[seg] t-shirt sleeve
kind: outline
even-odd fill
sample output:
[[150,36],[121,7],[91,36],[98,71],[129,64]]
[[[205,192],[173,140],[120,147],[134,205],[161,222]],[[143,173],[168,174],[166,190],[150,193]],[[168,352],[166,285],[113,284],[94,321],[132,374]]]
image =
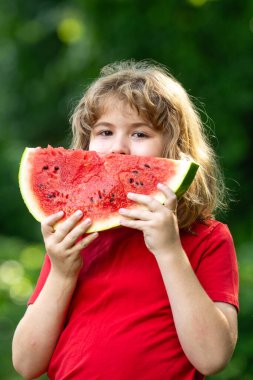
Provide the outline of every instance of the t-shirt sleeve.
[[205,251],[201,259],[196,273],[199,280],[207,293],[212,300],[216,302],[224,302],[229,303],[235,306],[237,310],[239,309],[238,294],[239,287],[237,258],[232,237],[228,228],[225,224],[218,223],[206,238]]
[[33,293],[29,299],[27,304],[30,305],[34,303],[41,291],[45,283],[49,273],[50,272],[51,264],[49,256],[46,253],[44,261],[39,277],[35,288]]

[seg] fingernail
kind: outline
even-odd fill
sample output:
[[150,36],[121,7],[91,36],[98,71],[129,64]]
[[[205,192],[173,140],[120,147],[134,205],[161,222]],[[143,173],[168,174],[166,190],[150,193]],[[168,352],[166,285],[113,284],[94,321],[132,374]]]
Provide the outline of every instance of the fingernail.
[[119,213],[124,214],[126,210],[124,208],[120,208],[119,211]]
[[89,218],[85,219],[85,223],[88,224],[92,223],[91,222],[91,220],[92,219]]
[[159,183],[157,184],[157,188],[163,188],[165,186],[163,184]]
[[57,214],[57,216],[61,216],[65,213],[63,211],[59,211]]
[[83,213],[81,210],[77,210],[75,213],[76,216],[80,217],[84,214]]

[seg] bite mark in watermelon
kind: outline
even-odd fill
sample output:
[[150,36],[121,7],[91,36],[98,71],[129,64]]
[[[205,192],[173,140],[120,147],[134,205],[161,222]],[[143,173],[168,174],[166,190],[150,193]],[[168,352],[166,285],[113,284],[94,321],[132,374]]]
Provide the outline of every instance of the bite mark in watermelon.
[[163,204],[165,197],[157,188],[157,183],[166,183],[179,198],[185,193],[195,176],[198,166],[195,162],[183,160],[175,160],[163,158],[115,154],[101,155],[93,151],[73,150],[68,150],[61,147],[55,148],[49,146],[45,148],[26,148],[22,156],[19,173],[19,180],[20,190],[25,203],[30,212],[38,221],[42,221],[45,217],[62,210],[66,213],[63,220],[79,209],[83,211],[85,218],[89,217],[93,222],[88,232],[100,231],[118,226],[121,217],[118,212],[119,208],[129,208],[138,206],[126,197],[128,192],[150,195]]

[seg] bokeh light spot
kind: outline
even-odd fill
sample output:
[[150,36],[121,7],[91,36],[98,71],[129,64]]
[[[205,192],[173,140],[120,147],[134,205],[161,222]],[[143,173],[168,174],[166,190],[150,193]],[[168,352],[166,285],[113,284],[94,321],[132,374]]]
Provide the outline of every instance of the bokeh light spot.
[[81,38],[84,32],[84,27],[80,20],[79,20],[75,18],[66,18],[62,20],[58,26],[57,31],[59,39],[63,42],[67,44],[70,44],[78,42]]
[[10,296],[14,303],[19,304],[24,304],[28,301],[27,300],[32,292],[33,288],[33,286],[31,282],[28,278],[24,277],[21,277],[19,281],[10,286],[9,292]]
[[38,245],[32,245],[25,248],[21,251],[20,257],[20,261],[26,269],[31,270],[36,270],[40,268],[41,267],[44,255],[44,251],[42,247]]
[[18,262],[14,260],[8,260],[3,263],[0,267],[0,281],[2,284],[10,286],[17,283],[22,279],[24,272],[23,266]]
[[197,7],[203,6],[208,0],[188,0],[188,4],[189,3],[194,6]]

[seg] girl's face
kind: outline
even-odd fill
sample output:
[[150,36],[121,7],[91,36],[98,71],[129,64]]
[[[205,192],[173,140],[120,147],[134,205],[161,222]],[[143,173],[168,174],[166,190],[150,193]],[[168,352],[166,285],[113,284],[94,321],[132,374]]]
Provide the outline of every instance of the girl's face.
[[162,156],[165,143],[165,136],[161,131],[154,129],[151,124],[138,114],[137,110],[133,109],[127,104],[114,98],[110,98],[105,105],[104,111],[101,116],[97,121],[92,129],[90,138],[89,149],[104,154],[115,153],[144,156]]

